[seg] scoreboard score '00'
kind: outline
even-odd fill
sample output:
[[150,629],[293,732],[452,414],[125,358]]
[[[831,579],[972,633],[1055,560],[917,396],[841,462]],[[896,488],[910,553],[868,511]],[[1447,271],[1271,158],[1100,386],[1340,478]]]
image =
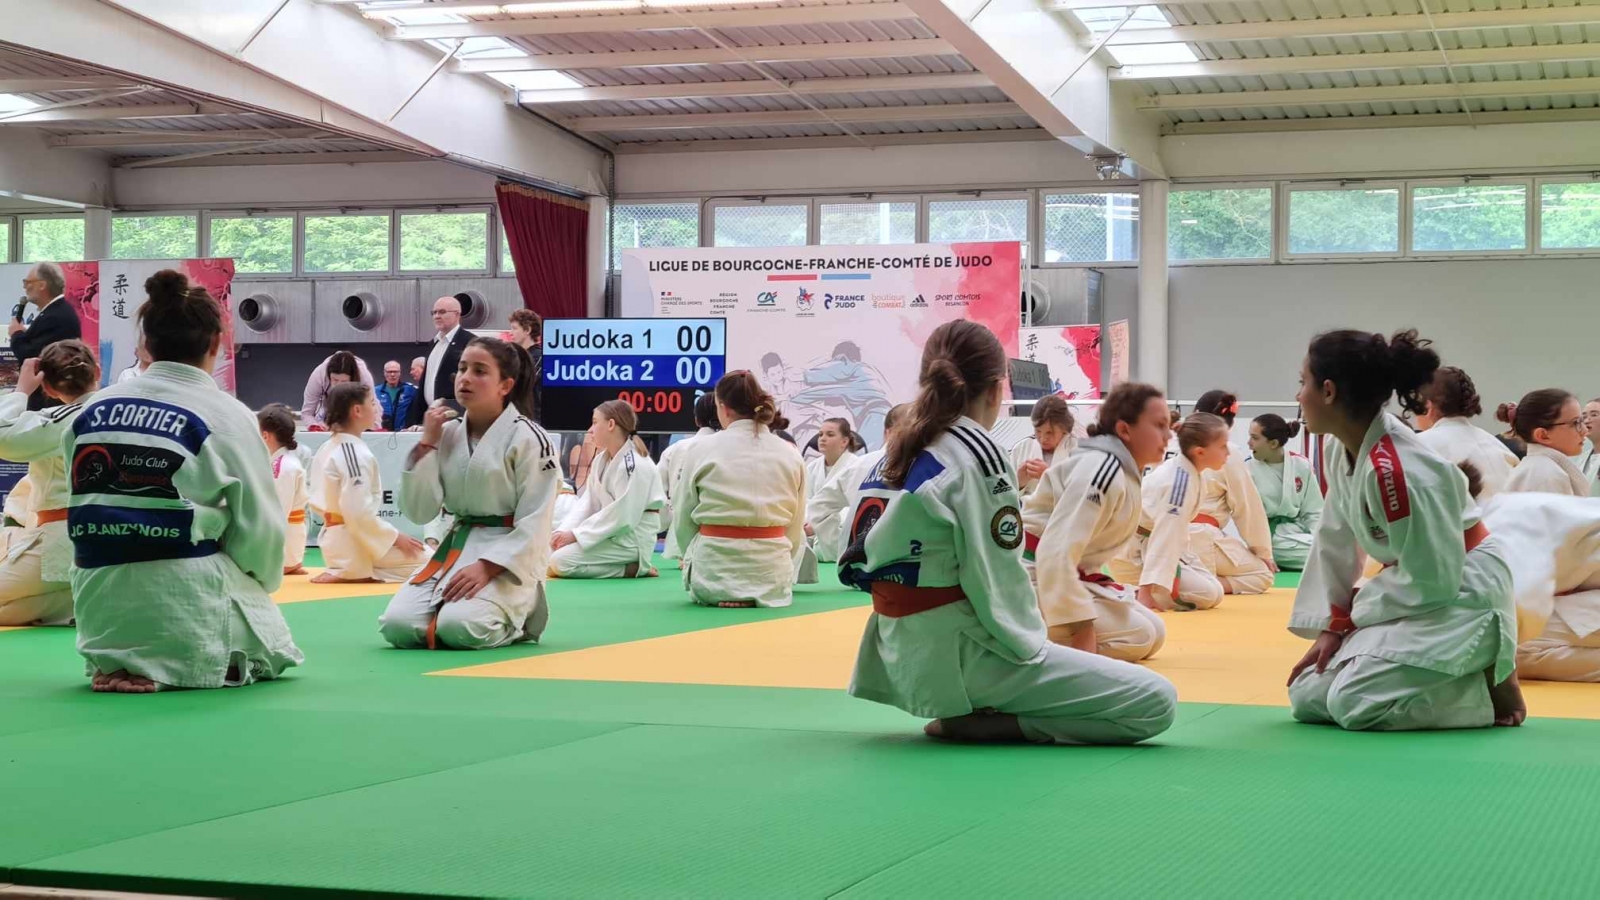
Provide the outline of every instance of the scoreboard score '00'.
[[547,319],[544,323],[540,419],[545,428],[558,431],[583,431],[590,426],[593,409],[604,401],[620,399],[630,404],[638,416],[640,432],[694,431],[693,405],[700,394],[711,391],[726,371],[726,321],[720,318],[690,319],[621,318],[617,319]]

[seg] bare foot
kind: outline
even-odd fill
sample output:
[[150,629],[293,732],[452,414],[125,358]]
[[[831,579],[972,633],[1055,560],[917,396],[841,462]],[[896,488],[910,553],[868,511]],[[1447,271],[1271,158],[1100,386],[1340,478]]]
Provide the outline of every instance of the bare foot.
[[659,577],[659,572],[657,568],[652,566],[643,577],[652,578]]
[[1025,740],[1016,715],[987,710],[981,710],[967,715],[944,719],[936,719],[925,726],[925,734],[931,737],[955,741],[972,742],[1013,742]]
[[109,690],[108,686],[112,676],[104,673],[96,672],[92,678],[91,686],[93,691],[98,692],[104,692]]
[[283,572],[284,575],[294,575],[305,574],[306,570],[303,566],[297,566],[290,568],[285,568]]
[[374,578],[354,579],[344,579],[325,571],[311,578],[309,582],[317,584],[349,584],[378,583],[378,580]]
[[716,605],[720,608],[754,608],[757,604],[753,601],[721,601]]
[[1497,686],[1492,683],[1493,667],[1485,671],[1486,678],[1490,680],[1490,695],[1495,717],[1494,723],[1495,727],[1518,727],[1525,721],[1527,714],[1526,705],[1520,687],[1520,682],[1515,672]]
[[108,675],[96,675],[92,689],[98,692],[130,693],[153,693],[159,690],[159,685],[151,680],[142,676],[131,674],[124,670],[119,670]]

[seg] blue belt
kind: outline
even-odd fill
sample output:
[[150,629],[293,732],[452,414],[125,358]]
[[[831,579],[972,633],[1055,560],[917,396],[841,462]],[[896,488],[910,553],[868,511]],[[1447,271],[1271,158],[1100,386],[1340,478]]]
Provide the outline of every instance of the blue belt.
[[220,548],[217,540],[203,540],[197,543],[182,543],[145,540],[131,540],[102,541],[80,538],[74,540],[74,563],[78,568],[90,569],[116,565],[163,560],[200,558],[216,554]]

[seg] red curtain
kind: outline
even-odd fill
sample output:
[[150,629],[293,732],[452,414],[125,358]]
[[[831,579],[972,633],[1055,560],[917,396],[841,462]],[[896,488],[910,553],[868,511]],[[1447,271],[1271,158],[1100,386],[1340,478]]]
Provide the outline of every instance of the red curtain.
[[545,318],[584,318],[587,314],[588,267],[587,263],[589,205],[584,201],[508,182],[499,182],[496,187],[498,206],[525,306]]

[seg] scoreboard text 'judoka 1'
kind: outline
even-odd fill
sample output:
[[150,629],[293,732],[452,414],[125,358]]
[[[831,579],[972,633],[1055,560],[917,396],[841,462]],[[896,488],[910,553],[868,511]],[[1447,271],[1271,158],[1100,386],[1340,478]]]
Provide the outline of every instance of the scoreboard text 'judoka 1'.
[[698,396],[713,389],[726,371],[726,323],[724,318],[619,318],[615,319],[546,319],[543,325],[543,368],[540,423],[552,431],[583,431],[591,426],[593,409],[604,401],[622,399],[638,414],[640,432],[694,432],[693,407]]

